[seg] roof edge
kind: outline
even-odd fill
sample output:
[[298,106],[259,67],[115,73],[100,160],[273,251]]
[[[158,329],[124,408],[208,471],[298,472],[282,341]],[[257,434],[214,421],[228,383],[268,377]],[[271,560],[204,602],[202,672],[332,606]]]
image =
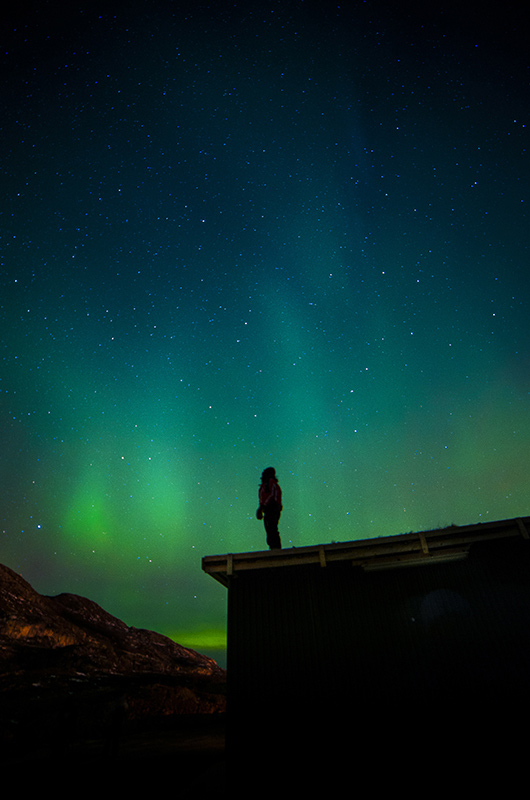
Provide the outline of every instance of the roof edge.
[[517,537],[530,539],[530,515],[506,520],[406,533],[374,538],[274,550],[256,551],[207,556],[202,557],[202,569],[225,586],[229,585],[229,580],[239,572],[315,564],[325,567],[332,563],[350,561],[353,566],[359,566],[367,570],[426,564],[465,558],[471,546],[474,542]]

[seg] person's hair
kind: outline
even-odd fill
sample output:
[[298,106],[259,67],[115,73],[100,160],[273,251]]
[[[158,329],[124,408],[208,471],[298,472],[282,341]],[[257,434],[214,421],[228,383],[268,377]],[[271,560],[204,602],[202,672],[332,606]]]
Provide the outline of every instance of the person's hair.
[[276,473],[275,468],[271,467],[269,467],[264,470],[261,477],[261,482],[264,483],[271,478],[275,478],[276,477]]

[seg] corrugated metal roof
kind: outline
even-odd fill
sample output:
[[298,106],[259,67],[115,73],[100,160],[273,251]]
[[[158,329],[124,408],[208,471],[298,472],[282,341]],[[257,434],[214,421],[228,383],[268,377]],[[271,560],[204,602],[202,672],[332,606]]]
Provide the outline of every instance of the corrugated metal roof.
[[271,551],[262,551],[206,556],[202,559],[202,569],[227,587],[230,577],[240,573],[255,570],[290,568],[310,564],[317,564],[324,568],[338,562],[350,562],[354,566],[360,566],[367,570],[445,562],[465,558],[470,546],[475,542],[514,537],[529,538],[530,516],[512,519],[439,529],[345,542],[339,542]]

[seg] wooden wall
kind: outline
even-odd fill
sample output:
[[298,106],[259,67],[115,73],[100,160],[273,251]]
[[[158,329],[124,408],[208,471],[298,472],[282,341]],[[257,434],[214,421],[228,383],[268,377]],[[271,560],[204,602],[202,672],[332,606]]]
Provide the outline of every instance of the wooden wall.
[[244,764],[249,770],[272,777],[277,770],[289,771],[297,787],[303,774],[308,789],[324,776],[315,765],[333,764],[333,773],[340,781],[353,768],[380,771],[381,760],[395,770],[424,747],[432,754],[448,748],[459,753],[472,741],[490,742],[507,739],[506,728],[514,712],[525,718],[529,708],[528,676],[530,672],[530,543],[520,538],[475,543],[464,561],[368,572],[347,563],[242,572],[230,579],[228,599],[228,740],[229,768]]

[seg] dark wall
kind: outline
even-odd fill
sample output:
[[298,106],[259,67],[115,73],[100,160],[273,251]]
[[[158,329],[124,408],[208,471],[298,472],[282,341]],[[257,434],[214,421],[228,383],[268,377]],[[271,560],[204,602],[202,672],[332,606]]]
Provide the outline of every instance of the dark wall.
[[446,747],[449,741],[461,748],[472,740],[497,738],[516,711],[525,716],[529,706],[528,679],[530,664],[530,544],[520,538],[474,544],[465,561],[368,572],[348,564],[260,570],[236,575],[229,587],[228,634],[229,748],[247,760],[270,758],[303,761],[320,758],[343,761],[355,755],[365,763],[383,748],[404,758],[407,745],[428,741],[433,748]]

